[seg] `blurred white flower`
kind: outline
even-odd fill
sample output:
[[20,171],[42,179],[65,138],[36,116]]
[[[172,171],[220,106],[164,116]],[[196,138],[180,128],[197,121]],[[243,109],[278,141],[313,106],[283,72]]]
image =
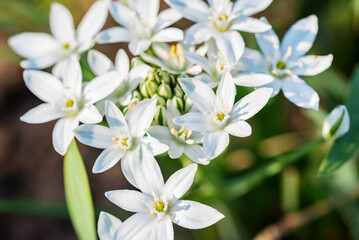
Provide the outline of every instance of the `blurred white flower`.
[[82,74],[79,62],[75,56],[71,56],[64,69],[63,78],[60,80],[54,76],[46,72],[31,70],[24,71],[24,77],[25,83],[29,90],[40,99],[45,102],[37,107],[29,111],[21,117],[21,120],[28,123],[42,123],[61,118],[56,124],[53,133],[53,144],[56,151],[62,155],[65,154],[70,143],[74,136],[73,131],[79,124],[79,122],[91,124],[101,122],[102,116],[94,105],[98,101],[106,97],[110,94],[118,87],[122,80],[116,73],[111,72],[96,78],[91,81],[82,89]]
[[107,18],[109,1],[107,0],[99,0],[92,5],[78,26],[77,30],[75,30],[72,16],[68,9],[59,3],[52,3],[50,14],[50,27],[52,35],[45,33],[22,33],[9,38],[9,44],[14,51],[26,59],[22,61],[20,65],[26,69],[43,69],[56,64],[53,71],[56,76],[60,76],[63,70],[62,69],[71,55],[78,55],[92,48],[95,42],[94,38],[104,25]]
[[350,127],[350,119],[349,114],[347,109],[345,105],[342,105],[338,106],[334,109],[332,111],[327,117],[324,122],[323,128],[322,130],[322,134],[324,138],[328,139],[332,138],[335,139],[339,138],[348,132]]
[[106,56],[100,52],[96,50],[90,50],[88,54],[88,62],[92,71],[93,71],[95,75],[100,76],[108,72],[113,71],[117,72],[123,79],[119,87],[109,96],[98,103],[97,106],[102,114],[104,110],[105,101],[109,100],[117,104],[124,106],[128,105],[131,100],[133,90],[137,88],[140,82],[144,80],[147,76],[148,72],[153,68],[139,61],[131,69],[129,57],[123,49],[119,49],[116,56],[115,64]]
[[98,221],[97,230],[100,240],[114,240],[115,234],[117,230],[118,230],[122,223],[122,221],[110,214],[105,212],[100,212],[99,218]]
[[136,183],[141,192],[133,190],[120,190],[110,191],[105,193],[106,197],[112,202],[122,208],[135,214],[122,223],[115,235],[115,239],[128,240],[155,240],[159,239],[164,240],[174,240],[174,234],[172,222],[182,227],[192,229],[199,229],[207,227],[214,224],[224,217],[220,212],[206,205],[193,201],[179,200],[192,184],[197,168],[197,164],[192,164],[176,172],[164,183],[163,177],[159,167],[155,159],[151,155],[144,152],[143,155],[148,156],[141,165],[136,167],[141,174],[136,174]]
[[183,31],[179,28],[167,27],[176,22],[182,17],[179,13],[172,9],[167,9],[158,14],[159,10],[159,0],[135,0],[135,8],[128,8],[121,3],[116,1],[111,3],[110,12],[116,21],[124,27],[115,27],[107,29],[98,34],[96,38],[97,42],[102,43],[129,42],[129,50],[134,55],[139,55],[148,49],[153,42],[166,42],[183,41]]
[[121,164],[123,172],[129,182],[133,183],[132,171],[130,167],[134,157],[141,147],[145,146],[151,150],[152,154],[157,155],[167,151],[168,150],[168,146],[161,143],[157,140],[151,137],[145,137],[145,132],[149,127],[152,122],[155,113],[156,103],[156,99],[150,99],[139,102],[127,115],[127,120],[116,105],[110,101],[106,101],[105,108],[105,115],[109,128],[101,125],[81,125],[74,131],[77,139],[84,144],[97,148],[105,149],[98,157],[93,167],[93,172],[98,173],[103,172],[114,166],[122,158],[122,162]]
[[191,112],[174,119],[175,124],[186,127],[194,131],[205,132],[203,143],[204,151],[209,158],[213,159],[223,152],[229,143],[229,134],[239,137],[246,137],[251,135],[252,130],[250,125],[245,121],[262,109],[268,101],[272,93],[272,89],[268,88],[263,88],[250,93],[235,104],[234,104],[236,92],[236,88],[234,84],[233,79],[230,73],[226,72],[223,76],[219,84],[216,95],[209,86],[198,80],[189,78],[180,79],[180,83],[184,91],[191,100],[193,104],[200,112]]
[[157,139],[161,142],[169,146],[168,154],[171,158],[175,159],[181,157],[183,153],[195,162],[201,164],[208,164],[209,162],[204,153],[203,149],[200,145],[203,140],[203,134],[198,132],[193,131],[184,127],[179,126],[173,123],[173,119],[182,115],[174,105],[172,101],[168,100],[167,103],[166,115],[168,128],[167,126],[151,126],[148,131],[149,135]]
[[[281,90],[289,100],[298,106],[304,108],[312,108],[318,111],[319,103],[319,96],[307,83],[298,76],[313,76],[318,74],[329,68],[334,57],[330,54],[326,56],[317,56],[311,55],[307,56],[303,56],[312,46],[318,31],[318,19],[314,14],[297,22],[288,30],[281,44],[273,29],[263,33],[256,34],[257,41],[262,52],[250,49],[246,49],[238,67],[242,71],[246,73],[263,73],[273,76],[275,80],[268,84],[262,86],[273,88],[273,97]],[[267,22],[264,17],[261,21]]]
[[188,74],[195,75],[199,74],[202,70],[199,65],[195,65],[191,62],[186,59],[183,54],[186,51],[195,53],[201,56],[204,56],[207,50],[207,45],[203,45],[196,50],[194,46],[186,45],[182,43],[178,43],[175,45],[168,46],[170,45],[163,43],[156,43],[152,45],[152,49],[155,55],[156,56],[151,56],[145,53],[141,54],[141,57],[146,61],[156,65],[160,67],[164,70],[173,74]]

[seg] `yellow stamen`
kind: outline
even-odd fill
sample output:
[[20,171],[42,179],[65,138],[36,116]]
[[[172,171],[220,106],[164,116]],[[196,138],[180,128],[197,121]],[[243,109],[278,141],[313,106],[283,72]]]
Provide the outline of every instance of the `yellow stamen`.
[[113,138],[113,141],[119,141],[120,139],[116,137],[117,138]]
[[159,212],[163,212],[165,206],[163,202],[157,201],[156,201],[155,205],[155,209]]
[[128,142],[128,138],[124,138],[122,141],[122,145],[127,147],[128,145],[127,140]]
[[228,16],[224,13],[220,14],[218,18],[219,18],[219,20],[223,21],[224,20],[228,20]]
[[170,51],[172,55],[172,56],[177,57],[176,50],[176,46],[174,45],[172,45]]
[[179,44],[177,44],[176,47],[176,52],[177,56],[181,57],[183,54],[182,55],[183,49],[183,47]]
[[64,50],[68,50],[70,48],[70,44],[68,43],[64,43],[62,46],[62,47]]
[[314,56],[315,60],[316,60],[320,57],[317,55]]
[[225,114],[221,113],[218,113],[217,115],[217,119],[221,121],[223,121],[225,117]]
[[72,100],[68,100],[66,103],[66,107],[69,107],[67,108],[72,107],[74,106],[74,101]]
[[175,129],[173,128],[172,127],[171,132],[173,135],[178,136],[178,131]]

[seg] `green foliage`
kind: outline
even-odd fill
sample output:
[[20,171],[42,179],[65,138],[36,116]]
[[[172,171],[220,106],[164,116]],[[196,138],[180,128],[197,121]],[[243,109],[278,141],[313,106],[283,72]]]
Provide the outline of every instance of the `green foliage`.
[[90,188],[86,171],[81,155],[77,147],[75,140],[73,140],[64,159],[64,179],[66,199],[67,204],[71,220],[76,233],[80,240],[97,240],[94,210]]
[[319,169],[319,174],[323,176],[329,175],[342,166],[344,163],[353,158],[359,147],[359,117],[358,113],[359,109],[359,103],[358,99],[359,89],[359,68],[355,72],[354,77],[351,88],[351,92],[348,101],[346,105],[350,116],[350,128],[349,132],[342,137],[336,140],[331,150],[326,158],[322,163]]

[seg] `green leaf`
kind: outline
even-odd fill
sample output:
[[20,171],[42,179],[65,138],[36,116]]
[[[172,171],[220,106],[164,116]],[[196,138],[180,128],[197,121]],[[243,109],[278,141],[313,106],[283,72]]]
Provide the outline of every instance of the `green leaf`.
[[358,99],[359,91],[359,68],[355,71],[354,78],[351,88],[351,92],[348,101],[346,105],[350,116],[350,128],[349,132],[342,137],[336,140],[331,150],[328,155],[324,160],[321,165],[319,169],[319,174],[323,176],[329,175],[342,166],[346,162],[352,158],[353,158],[359,147],[359,103]]
[[86,171],[81,155],[77,147],[75,140],[73,140],[64,158],[64,179],[66,200],[72,224],[79,239],[82,240],[97,240],[94,210],[90,188]]

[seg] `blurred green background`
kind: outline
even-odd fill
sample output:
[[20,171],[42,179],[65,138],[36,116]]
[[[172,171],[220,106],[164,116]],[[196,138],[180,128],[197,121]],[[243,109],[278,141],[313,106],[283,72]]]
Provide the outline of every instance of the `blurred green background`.
[[[353,72],[359,60],[359,0],[274,0],[268,9],[257,15],[268,17],[280,38],[295,21],[314,13],[319,17],[319,33],[311,53],[322,55],[332,53],[335,57],[331,68],[318,76],[305,78],[321,97],[320,112],[299,109],[289,102],[280,94],[269,102],[267,107],[249,121],[254,130],[252,136],[245,139],[231,139],[230,148],[207,167],[200,167],[198,179],[188,197],[216,207],[226,215],[225,219],[214,226],[204,230],[189,231],[179,228],[175,228],[175,239],[221,239],[225,240],[248,239],[266,240],[273,239],[323,239],[328,240],[359,239],[359,180],[357,157],[329,177],[317,177],[318,167],[330,148],[330,143],[320,144],[314,143],[315,148],[307,154],[303,154],[298,161],[283,168],[279,166],[265,167],[277,156],[285,154],[284,158],[292,156],[290,152],[311,142],[320,137],[322,122],[328,112],[337,105],[345,102],[348,96]],[[22,32],[49,32],[48,19],[50,0],[0,0],[0,239],[39,240],[76,239],[66,212],[62,178],[62,157],[56,154],[51,145],[51,134],[54,123],[31,125],[19,122],[19,116],[40,102],[26,89],[21,75],[23,70],[19,67],[20,58],[7,46],[7,37]],[[124,220],[129,214],[121,211],[106,200],[104,191],[130,187],[122,175],[119,165],[103,174],[95,175],[89,172],[99,151],[82,146],[80,147],[89,175],[96,210],[107,209]],[[73,13],[75,24],[79,22],[93,0],[60,0]],[[159,162],[166,178],[181,166],[181,161],[160,157]],[[119,47],[126,48],[126,44],[111,44],[95,47],[112,58]],[[243,33],[248,47],[257,48],[254,35]],[[266,177],[256,179],[252,173],[256,169],[264,169]],[[190,23],[182,19],[176,26],[186,28]],[[244,96],[250,89],[240,88],[239,95]],[[115,24],[110,16],[106,28]]]

